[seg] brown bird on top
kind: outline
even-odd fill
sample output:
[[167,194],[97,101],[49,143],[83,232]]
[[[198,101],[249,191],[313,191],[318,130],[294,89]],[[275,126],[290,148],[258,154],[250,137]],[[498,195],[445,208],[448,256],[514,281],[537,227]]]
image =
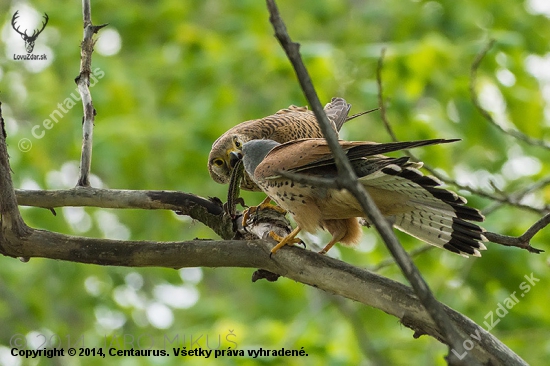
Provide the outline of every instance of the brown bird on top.
[[[313,112],[306,107],[298,107],[291,104],[287,109],[283,109],[272,115],[259,119],[247,121],[241,123],[227,131],[214,142],[208,160],[208,170],[213,180],[219,183],[225,184],[229,182],[234,163],[230,158],[232,152],[241,153],[243,143],[256,139],[269,139],[282,143],[303,138],[323,138],[322,133]],[[370,111],[359,113],[348,118],[348,114],[351,107],[343,98],[332,98],[331,102],[326,105],[324,110],[334,129],[337,133],[345,122]],[[247,190],[260,191],[256,184],[245,174],[241,183],[241,188]]]
[[[465,206],[466,200],[453,192],[439,187],[440,183],[436,178],[423,175],[418,169],[423,163],[410,162],[408,157],[392,158],[380,154],[421,146],[452,142],[457,140],[436,139],[407,142],[380,143],[339,141],[345,151],[360,182],[370,194],[381,212],[394,227],[430,244],[464,256],[480,256],[480,250],[485,250],[483,229],[470,221],[483,221],[485,217],[476,209]],[[321,228],[328,231],[333,237],[320,253],[325,253],[337,242],[347,245],[357,244],[362,234],[359,219],[366,217],[360,205],[349,191],[300,183],[280,175],[282,171],[327,179],[336,179],[337,171],[333,156],[325,139],[300,139],[283,144],[270,140],[254,140],[243,144],[241,157],[246,171],[259,187],[282,208],[292,214],[298,227],[284,239],[272,234],[280,243],[272,249],[272,254],[283,246],[299,242],[295,237],[301,229],[312,233]]]

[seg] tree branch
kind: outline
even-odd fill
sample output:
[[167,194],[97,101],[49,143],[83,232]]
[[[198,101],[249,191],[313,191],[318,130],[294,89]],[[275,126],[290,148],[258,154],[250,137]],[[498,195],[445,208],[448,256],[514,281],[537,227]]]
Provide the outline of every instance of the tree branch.
[[120,190],[100,189],[88,187],[84,188],[78,187],[73,189],[48,191],[40,190],[16,190],[17,201],[19,205],[38,207],[49,209],[67,206],[92,207],[123,209],[159,209],[172,210],[179,214],[186,215],[201,222],[212,229],[223,239],[233,239],[235,235],[235,228],[234,221],[229,217],[223,214],[223,207],[221,201],[215,198],[207,199],[188,193],[173,191]]
[[[3,235],[9,232],[13,232],[20,237],[25,237],[30,233],[30,229],[24,222],[20,214],[15,196],[11,175],[11,169],[9,163],[9,157],[7,149],[5,127],[0,101],[0,122],[1,126],[0,139],[0,226],[0,235]],[[2,242],[0,242],[0,251],[2,248]]]
[[[491,232],[484,232],[484,236],[491,242],[497,244],[505,246],[517,247],[528,251],[531,253],[539,254],[545,251],[543,250],[535,248],[530,245],[530,240],[541,230],[550,224],[550,214],[547,214],[536,222],[522,235],[518,237],[507,236]],[[381,269],[389,266],[395,264],[395,258],[388,258],[381,261],[375,266],[369,269],[374,272],[377,272]],[[429,245],[425,245],[411,251],[409,254],[411,258],[421,254],[436,247]]]
[[383,62],[385,55],[386,50],[387,49],[383,48],[379,57],[377,65],[376,76],[378,92],[378,103],[380,111],[381,118],[388,133],[393,141],[397,142],[398,140],[387,118],[386,112],[386,108],[384,100],[383,88],[382,77]]
[[526,205],[520,204],[521,200],[530,193],[534,192],[543,188],[550,185],[550,176],[535,182],[533,184],[529,185],[518,191],[507,195],[503,195],[505,202],[498,201],[483,209],[483,214],[487,215],[494,211],[504,204],[508,204],[514,206],[527,209],[529,207],[537,212],[542,214],[550,212],[550,205],[546,205],[540,208],[536,208]]
[[528,250],[529,252],[539,254],[545,251],[538,249],[534,248],[530,245],[530,241],[534,235],[545,227],[550,224],[550,214],[547,214],[530,227],[524,234],[518,237],[513,237],[490,232],[483,233],[487,239],[492,242],[500,244],[506,246],[511,246],[520,248]]
[[470,87],[469,88],[472,102],[484,118],[491,124],[497,128],[502,132],[519,140],[531,145],[541,147],[550,150],[550,145],[548,142],[530,137],[517,130],[505,128],[494,120],[490,113],[481,106],[476,89],[477,76],[477,72],[483,59],[495,43],[494,38],[484,47],[476,57],[471,67]]
[[[493,195],[483,191],[461,184],[454,180],[440,174],[436,171],[425,164],[423,167],[436,177],[447,184],[451,184],[470,193],[496,201],[490,206],[484,209],[483,213],[487,215],[503,204],[508,204],[520,208],[544,214],[550,211],[550,206],[539,208],[521,204],[521,199],[530,193],[543,188],[550,184],[550,177],[538,181],[522,190],[509,195],[499,192],[500,196]],[[491,242],[507,246],[512,246],[521,248],[537,254],[544,251],[532,247],[529,242],[535,234],[547,225],[547,215],[535,223],[526,233],[519,237],[511,237],[490,232],[486,232],[486,236]],[[379,108],[381,112],[381,118],[388,133],[392,140],[396,142],[399,141],[392,127],[387,118],[383,92],[382,72],[385,53],[385,49],[383,49],[378,61],[376,73],[377,77],[378,99]],[[375,266],[371,268],[371,271],[376,272],[383,268],[387,267],[396,263],[394,258],[390,257],[381,261]],[[435,248],[430,245],[425,245],[411,251],[409,254],[411,258]],[[313,183],[299,174],[295,174],[289,178],[300,179],[300,183]],[[416,161],[420,161],[408,149],[404,152]],[[321,181],[316,184],[325,184],[328,188],[330,183]],[[333,183],[332,187],[335,188]]]
[[[530,186],[515,194],[508,195],[503,192],[498,192],[498,195],[492,194],[461,184],[454,180],[440,174],[429,166],[424,165],[424,168],[437,178],[446,183],[468,191],[479,196],[493,200],[500,204],[507,204],[539,213],[544,214],[550,211],[550,205],[539,208],[521,204],[520,201],[526,194],[542,188],[550,183],[550,177],[542,180]],[[548,214],[538,221],[523,235],[519,237],[512,237],[490,232],[485,233],[486,238],[494,243],[506,246],[512,246],[525,249],[532,253],[540,253],[544,251],[531,246],[529,242],[534,235],[548,224]],[[382,52],[378,62],[377,71],[378,99],[382,118],[387,131],[394,142],[398,140],[386,116],[384,105],[382,82],[381,73],[383,66],[384,50]],[[477,67],[492,44],[491,42],[476,59],[474,63]],[[406,151],[406,154],[415,160],[420,161],[410,151]],[[382,268],[392,261],[388,259],[380,264]],[[425,251],[421,250],[414,255],[416,255]],[[494,207],[489,210],[494,210]]]
[[[304,65],[299,52],[299,45],[293,42],[287,32],[286,27],[280,16],[278,9],[274,0],[267,0],[267,4],[270,14],[270,21],[274,27],[276,37],[285,51],[294,68],[301,86],[333,154],[338,171],[338,179],[341,185],[350,191],[359,202],[363,210],[370,221],[377,229],[405,276],[411,284],[415,292],[433,320],[437,325],[446,343],[449,347],[449,353],[446,360],[450,363],[459,364],[459,360],[451,350],[462,354],[464,337],[454,328],[422,277],[410,258],[397,240],[391,227],[377,208],[373,200],[356,178],[350,163],[345,154],[339,145],[336,133],[332,130],[318,98],[308,73]],[[471,365],[479,363],[467,354],[463,361]]]
[[[544,214],[550,211],[550,204],[540,208],[522,204],[520,202],[521,198],[526,194],[534,190],[539,189],[550,183],[550,178],[539,183],[533,185],[533,188],[527,188],[523,194],[519,194],[516,198],[511,195],[507,195],[502,192],[498,195],[487,192],[467,185],[461,184],[455,180],[441,174],[427,164],[424,164],[424,168],[431,174],[440,180],[446,183],[481,197],[487,198],[501,204],[506,204],[537,213]],[[385,50],[383,50],[378,61],[377,70],[377,83],[379,108],[381,112],[381,117],[387,132],[393,141],[399,141],[390,123],[387,118],[383,92],[383,86],[381,74],[382,73]],[[421,161],[409,150],[403,150],[406,155],[417,161]]]
[[497,202],[503,204],[505,204],[540,214],[544,214],[550,211],[550,205],[545,205],[541,207],[535,207],[528,205],[522,204],[519,199],[514,199],[513,195],[508,195],[501,191],[499,194],[492,194],[479,189],[474,188],[460,183],[455,180],[445,176],[439,173],[432,168],[425,164],[424,168],[437,178],[446,183],[456,186],[457,188],[465,190],[469,192],[478,196],[486,198]]
[[[402,284],[338,260],[296,247],[289,247],[270,258],[269,253],[274,243],[266,240],[224,241],[198,240],[183,242],[128,241],[86,238],[72,236],[31,229],[30,235],[23,239],[15,237],[11,231],[2,236],[0,251],[5,255],[16,257],[39,257],[102,265],[110,265],[134,267],[158,267],[171,268],[194,267],[230,267],[259,268],[282,275],[291,279],[362,303],[379,309],[400,319],[403,324],[415,331],[415,336],[428,335],[442,341],[442,335],[410,288]],[[496,338],[466,317],[444,305],[439,304],[452,322],[452,326],[466,334],[480,334],[481,338],[470,353],[487,364],[526,365],[523,361]]]
[[81,54],[80,73],[75,79],[75,83],[77,84],[83,105],[84,116],[82,121],[83,137],[80,166],[80,173],[77,186],[90,187],[89,177],[91,166],[92,151],[93,131],[94,122],[96,111],[93,106],[91,94],[89,89],[90,81],[92,55],[95,42],[93,39],[93,34],[97,33],[100,29],[106,26],[107,24],[96,26],[93,25],[91,19],[91,9],[90,0],[82,0],[84,28],[83,39],[81,46]]

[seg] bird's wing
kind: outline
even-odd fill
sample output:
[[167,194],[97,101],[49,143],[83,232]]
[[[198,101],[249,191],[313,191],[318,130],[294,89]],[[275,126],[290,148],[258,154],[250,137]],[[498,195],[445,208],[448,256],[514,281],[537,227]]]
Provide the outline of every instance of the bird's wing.
[[305,106],[300,107],[295,105],[290,105],[288,108],[282,109],[276,112],[276,114],[282,114],[296,112],[308,112],[308,108],[309,107]]
[[330,151],[326,145],[326,140],[319,138],[315,139],[300,139],[291,141],[277,146],[270,151],[256,168],[254,174],[257,178],[266,179],[272,179],[280,176],[279,171],[294,171],[299,170],[302,166],[324,158],[328,155],[330,155]]
[[[349,145],[349,151],[347,154],[350,160],[363,157],[381,154],[418,147],[438,144],[449,143],[460,141],[460,139],[430,139],[428,140],[407,141],[401,142],[379,143],[368,143],[356,142]],[[343,145],[344,149],[346,149],[347,145]]]
[[[441,247],[458,254],[480,256],[479,251],[486,249],[483,243],[485,239],[482,228],[468,221],[481,221],[485,219],[478,210],[465,206],[466,200],[455,193],[440,187],[440,183],[436,178],[425,176],[416,169],[422,164],[410,162],[408,157],[394,158],[387,157],[379,154],[403,149],[455,141],[457,140],[425,140],[383,144],[339,141],[341,146],[350,158],[354,170],[363,186],[367,189],[384,215],[399,229],[430,244]],[[326,178],[333,178],[337,176],[334,159],[324,139],[304,139],[280,145],[271,150],[256,170],[255,175],[260,174],[263,179],[272,179],[280,176],[279,171],[296,172]]]
[[[304,172],[311,169],[333,166],[335,164],[333,155],[325,139],[302,139],[288,142],[276,147],[268,154],[264,160],[269,162],[282,161],[277,164],[267,164],[273,169],[271,174],[276,175],[277,170],[283,170],[291,172]],[[410,148],[459,141],[456,139],[434,139],[430,140],[423,140],[404,142],[379,143],[360,141],[339,141],[340,145],[346,153],[350,160],[362,159],[362,158],[375,156],[386,153]]]

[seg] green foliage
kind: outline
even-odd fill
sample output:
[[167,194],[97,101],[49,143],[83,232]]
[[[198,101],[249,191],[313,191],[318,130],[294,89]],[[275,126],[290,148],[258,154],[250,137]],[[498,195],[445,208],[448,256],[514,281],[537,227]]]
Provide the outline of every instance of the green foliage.
[[[469,95],[470,65],[491,37],[497,41],[480,66],[477,87],[486,107],[500,122],[536,138],[550,140],[548,59],[550,19],[529,9],[537,1],[369,1],[309,0],[299,2],[279,1],[279,6],[292,38],[301,43],[303,56],[322,103],[340,95],[353,104],[352,113],[377,107],[376,67],[382,47],[387,49],[382,74],[388,117],[399,139],[462,138],[460,143],[419,149],[416,155],[460,181],[491,192],[491,179],[505,192],[517,191],[549,175],[548,151],[527,145],[497,131],[475,109]],[[110,188],[177,190],[225,199],[227,188],[210,180],[205,161],[213,141],[227,129],[242,121],[268,115],[291,104],[306,104],[288,60],[273,35],[264,1],[183,1],[168,0],[159,2],[92,2],[93,23],[110,23],[99,34],[92,66],[104,73],[91,88],[96,115],[92,169],[95,176],[92,185]],[[234,340],[240,349],[305,349],[309,358],[218,359],[219,364],[371,364],[377,357],[389,364],[444,364],[445,347],[429,337],[413,340],[411,331],[380,311],[345,301],[345,305],[361,321],[357,325],[331,296],[281,277],[276,283],[250,282],[251,269],[200,269],[188,270],[113,268],[36,259],[24,264],[11,258],[0,258],[0,364],[18,364],[5,357],[12,335],[59,334],[64,345],[84,336],[86,346],[120,345],[123,335],[148,336],[159,348],[178,335],[179,345],[189,347],[190,337],[209,336],[211,348],[229,348]],[[36,0],[31,5],[0,3],[2,31],[0,49],[0,95],[7,129],[14,183],[17,188],[59,189],[75,186],[81,143],[82,108],[80,100],[38,139],[32,135],[33,126],[40,125],[75,92],[74,79],[79,72],[82,13],[79,2]],[[514,291],[521,294],[520,285],[531,272],[540,280],[491,331],[532,365],[546,364],[550,355],[548,299],[548,256],[490,244],[480,259],[465,259],[440,250],[428,251],[414,260],[439,299],[479,323]],[[210,229],[169,212],[120,211],[97,209],[60,209],[55,216],[40,208],[22,208],[22,214],[30,226],[74,235],[153,240],[184,240],[217,237]],[[47,68],[32,71],[41,61],[14,61],[12,53],[24,53],[23,41],[11,30],[10,18],[17,9],[23,18],[33,10],[50,15],[49,24],[38,38],[34,52],[48,54]],[[505,205],[489,215],[484,226],[487,230],[517,237],[540,216]],[[367,230],[358,251],[336,246],[330,253],[361,267],[373,266],[390,255],[373,230]],[[352,140],[390,141],[377,112],[345,125],[342,137]],[[527,204],[550,203],[550,186],[527,197]],[[534,238],[531,245],[549,251],[550,231],[547,227]],[[160,363],[152,358],[108,358],[111,363]],[[398,269],[394,265],[380,270],[381,274],[404,282]],[[478,209],[489,206],[491,201],[462,192]],[[407,235],[399,236],[408,251],[423,245]],[[23,153],[17,146],[22,137],[32,141],[32,150]],[[260,193],[244,193],[246,203],[253,204],[264,198]],[[71,364],[95,365],[97,358],[72,358]],[[121,38],[121,48],[112,55],[105,49],[116,44],[112,30]],[[205,364],[204,360],[185,358],[188,364]],[[179,364],[178,359],[169,357],[162,364]],[[314,240],[321,245],[328,238],[322,234]]]

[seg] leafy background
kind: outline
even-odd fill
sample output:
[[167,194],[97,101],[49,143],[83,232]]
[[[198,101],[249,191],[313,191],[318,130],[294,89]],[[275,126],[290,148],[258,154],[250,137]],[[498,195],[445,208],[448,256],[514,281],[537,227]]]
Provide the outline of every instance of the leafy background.
[[[463,142],[415,151],[422,160],[459,181],[489,192],[513,192],[549,176],[549,151],[524,144],[495,130],[475,109],[469,97],[470,65],[491,37],[498,41],[480,66],[478,86],[481,101],[499,122],[537,138],[550,140],[550,8],[546,0],[383,1],[337,0],[278,1],[291,36],[302,44],[302,54],[323,103],[335,96],[346,97],[354,113],[377,106],[376,68],[382,47],[387,49],[382,76],[388,105],[388,117],[399,139],[461,138]],[[275,283],[251,282],[251,269],[199,268],[178,269],[104,267],[33,258],[28,263],[0,257],[0,365],[28,364],[23,359],[10,357],[9,343],[14,335],[22,334],[30,349],[39,347],[47,334],[49,345],[73,343],[116,348],[176,346],[214,348],[306,349],[308,358],[217,358],[219,364],[410,364],[443,365],[446,347],[431,338],[412,339],[412,332],[386,314],[282,278]],[[94,126],[93,187],[179,190],[205,196],[225,197],[227,187],[210,181],[205,162],[213,140],[240,121],[263,117],[291,104],[306,104],[289,63],[273,35],[264,1],[164,0],[119,3],[92,1],[92,18],[95,24],[110,23],[99,35],[92,66],[105,74],[90,88],[98,114]],[[82,35],[82,12],[80,4],[68,1],[1,2],[0,97],[6,122],[14,183],[19,189],[68,189],[76,184],[81,141],[82,106],[78,103],[64,114],[39,140],[30,133],[75,92]],[[438,299],[481,324],[510,296],[531,273],[540,280],[490,331],[532,365],[545,365],[550,355],[549,255],[534,255],[521,250],[489,244],[482,258],[467,259],[439,250],[426,252],[414,259]],[[70,208],[59,209],[56,216],[41,208],[20,208],[28,225],[64,233],[105,238],[164,240],[217,238],[207,227],[169,212]],[[356,250],[336,246],[329,254],[363,268],[373,268],[390,255],[374,231],[365,229],[364,239]],[[485,229],[517,237],[541,215],[504,205],[486,217]],[[50,22],[37,40],[34,54],[47,54],[48,61],[13,61],[13,54],[25,54],[23,42],[10,26],[13,12],[20,10],[22,28],[36,28],[44,11]],[[354,140],[389,141],[378,112],[346,124],[342,137]],[[179,358],[110,358],[109,362],[120,364],[179,363]],[[97,358],[39,359],[35,364],[95,365]],[[550,186],[526,196],[524,203],[536,206],[550,202]],[[550,232],[547,227],[532,240],[533,246],[549,250]],[[492,201],[462,192],[473,206],[486,209]],[[379,270],[385,276],[405,282],[395,265]],[[423,244],[407,236],[399,235],[407,251]],[[33,147],[26,153],[17,148],[21,138],[29,138]],[[329,238],[322,234],[305,238],[320,245]],[[260,202],[262,194],[246,193],[247,203]],[[189,364],[212,362],[198,358],[186,358]]]

